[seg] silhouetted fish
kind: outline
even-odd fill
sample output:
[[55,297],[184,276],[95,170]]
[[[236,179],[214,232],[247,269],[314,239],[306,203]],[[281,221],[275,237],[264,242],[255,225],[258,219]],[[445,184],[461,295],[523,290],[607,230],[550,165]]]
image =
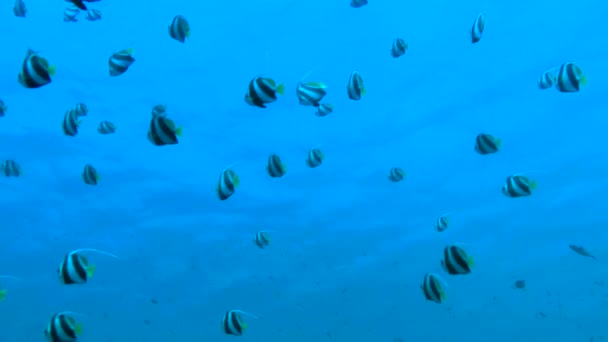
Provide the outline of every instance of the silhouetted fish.
[[588,252],[583,246],[578,246],[570,244],[569,243],[569,247],[576,253],[582,256],[593,258],[595,260],[597,260],[597,258],[593,255]]

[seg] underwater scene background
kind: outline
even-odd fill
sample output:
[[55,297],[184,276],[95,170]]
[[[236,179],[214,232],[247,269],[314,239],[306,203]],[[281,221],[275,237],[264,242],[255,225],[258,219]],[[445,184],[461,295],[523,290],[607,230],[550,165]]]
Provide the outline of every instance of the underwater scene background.
[[[72,4],[58,0],[24,0],[28,13],[17,17],[12,0],[6,0],[1,11],[0,98],[7,109],[0,119],[1,159],[18,163],[19,177],[0,177],[3,239],[0,243],[0,285],[6,296],[0,304],[0,342],[44,341],[54,314],[68,311],[83,328],[77,339],[84,342],[159,341],[479,341],[603,341],[608,334],[606,200],[608,165],[605,160],[606,104],[606,4],[596,0],[567,1],[372,1],[357,8],[348,0],[196,1],[101,1],[83,3],[103,15],[96,21],[86,20],[86,11],[67,21]],[[86,248],[113,253],[117,258],[89,251],[82,252],[97,271],[86,283],[67,284],[57,275],[67,253]],[[575,93],[539,88],[540,77],[550,70],[560,83],[563,68],[566,62],[573,62],[590,82]],[[151,116],[152,107],[165,104],[168,118],[184,131],[177,144],[155,145],[146,136],[158,117]],[[322,83],[334,112],[324,116],[315,115],[316,107],[300,105],[295,88],[304,79]],[[249,84],[257,75],[284,85],[285,92],[263,109],[247,102]],[[49,84],[28,89],[18,81],[38,54],[56,69]],[[470,274],[449,275],[441,263],[445,247],[459,245],[471,258]],[[110,77],[108,58],[125,48],[135,60],[125,73]],[[229,336],[222,321],[231,309],[251,313],[237,317],[249,326],[242,336]],[[510,197],[501,190],[513,175],[526,175],[531,190],[528,196]],[[66,135],[65,118],[79,102],[89,108],[75,136]],[[229,199],[218,199],[218,180],[229,167],[239,179]],[[423,280],[427,274],[436,274],[445,295],[439,304],[425,296]],[[170,37],[168,29],[176,15],[184,15],[191,31],[184,43]],[[501,140],[498,152],[482,155],[473,149],[481,132]],[[366,94],[356,101],[346,95],[354,70],[362,77]],[[271,177],[266,168],[271,154],[279,155],[287,171],[282,177]],[[312,147],[323,151],[323,165],[311,169],[306,160]],[[394,59],[390,50],[398,37],[408,44],[406,54]],[[473,44],[470,30],[483,13],[483,37]],[[95,166],[97,186],[83,182],[84,165]],[[117,126],[114,134],[99,134],[98,125],[105,120]],[[263,249],[253,242],[261,231],[273,238]],[[405,171],[401,182],[388,178],[393,167]],[[441,217],[449,218],[449,229],[437,229]]]

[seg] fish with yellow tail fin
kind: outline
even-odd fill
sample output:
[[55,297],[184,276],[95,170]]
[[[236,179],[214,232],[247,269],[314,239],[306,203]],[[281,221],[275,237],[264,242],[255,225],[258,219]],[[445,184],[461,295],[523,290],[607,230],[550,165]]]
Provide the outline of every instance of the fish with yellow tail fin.
[[49,65],[47,60],[38,55],[35,51],[28,49],[26,53],[26,56],[22,64],[20,72],[18,75],[18,82],[26,88],[38,88],[51,83],[51,76],[55,76],[55,65]]
[[308,74],[302,78],[302,80],[296,85],[296,95],[300,104],[302,105],[309,106],[319,107],[321,101],[327,94],[326,90],[327,86],[320,82],[306,82],[302,81],[308,76]]
[[88,164],[86,164],[82,176],[84,183],[90,185],[97,185],[99,181],[101,178],[97,171],[92,165]]
[[306,164],[311,168],[315,168],[321,165],[323,162],[325,158],[325,154],[318,148],[313,148],[307,153]]
[[247,328],[249,326],[243,321],[242,314],[250,316],[254,318],[259,318],[254,315],[241,310],[230,310],[226,312],[222,321],[222,331],[226,334],[236,336],[241,336]]
[[153,116],[150,125],[147,136],[149,141],[153,144],[157,146],[169,145],[173,145],[178,144],[178,137],[182,137],[182,127],[177,127],[174,121],[165,116]]
[[245,96],[245,102],[250,105],[262,108],[268,108],[264,105],[277,101],[277,94],[284,95],[284,85],[282,84],[276,85],[275,81],[269,78],[255,77],[249,83],[247,92]]
[[[4,301],[5,300],[8,293],[8,289],[0,289],[0,301]],[[19,280],[19,278],[13,276],[5,275],[0,275],[0,279],[8,279]]]
[[527,177],[520,174],[516,174],[511,176],[507,177],[506,181],[502,188],[502,192],[505,196],[510,197],[522,197],[529,196],[533,193],[531,192],[536,189],[537,185],[536,181],[531,180]]
[[580,67],[572,62],[567,62],[562,65],[559,70],[556,80],[556,87],[559,92],[579,92],[582,87],[586,86],[588,81],[586,76]]
[[90,265],[86,257],[81,254],[84,252],[94,252],[115,258],[119,257],[110,253],[94,249],[80,249],[69,252],[64,258],[57,269],[58,276],[61,282],[66,285],[73,284],[84,284],[95,274],[95,265]]
[[391,52],[391,54],[393,58],[397,58],[405,54],[408,48],[408,44],[402,39],[400,38],[396,38],[393,42]]
[[111,55],[109,59],[109,72],[110,76],[118,76],[124,74],[132,64],[136,61],[132,55],[134,50],[131,48],[127,49],[121,50]]
[[169,33],[170,37],[184,44],[186,38],[190,37],[190,27],[188,22],[185,17],[181,15],[177,15],[173,19],[169,28]]
[[282,177],[286,174],[287,170],[287,168],[285,164],[284,164],[279,156],[275,154],[271,154],[269,157],[268,162],[266,169],[269,175],[274,178],[278,178]]
[[351,73],[347,86],[347,90],[348,96],[351,100],[355,100],[357,101],[361,99],[362,95],[366,95],[366,90],[362,78],[358,72],[355,71]]
[[474,261],[472,257],[468,255],[461,247],[454,245],[449,245],[444,248],[444,255],[441,261],[441,265],[444,270],[449,274],[454,275],[462,275],[470,273],[471,269],[474,265]]
[[240,183],[239,177],[231,168],[226,168],[221,172],[219,180],[216,186],[216,191],[220,200],[225,200],[232,196]]
[[481,133],[476,138],[474,149],[476,152],[482,155],[492,154],[498,152],[498,151],[502,145],[502,141],[489,134]]
[[423,282],[420,287],[426,299],[434,302],[440,304],[446,299],[446,295],[443,287],[443,282],[439,276],[433,273],[426,273],[424,277]]
[[255,236],[254,242],[259,248],[263,249],[267,247],[268,247],[272,240],[270,236],[270,232],[268,231],[259,231]]
[[72,109],[65,112],[62,124],[62,129],[65,135],[69,136],[74,137],[78,134],[78,129],[82,122],[79,118],[77,113],[75,109]]
[[75,342],[82,333],[82,325],[75,320],[71,315],[71,312],[61,312],[52,316],[52,317],[47,327],[44,331],[44,333],[49,342]]

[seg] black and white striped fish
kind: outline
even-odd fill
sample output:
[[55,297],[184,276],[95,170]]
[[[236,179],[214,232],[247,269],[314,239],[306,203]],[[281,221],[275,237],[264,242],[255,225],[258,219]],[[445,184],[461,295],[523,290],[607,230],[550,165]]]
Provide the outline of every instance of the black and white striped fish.
[[501,140],[496,138],[490,134],[480,133],[476,138],[474,149],[476,152],[482,155],[492,154],[498,152],[498,151],[502,144]]
[[587,84],[587,76],[583,72],[581,68],[572,62],[567,62],[562,65],[559,70],[556,80],[556,87],[559,92],[577,92],[581,90],[581,88]]
[[553,87],[556,81],[556,77],[552,71],[553,70],[549,70],[542,73],[538,82],[538,85],[540,89],[547,89]]
[[75,109],[70,110],[66,111],[62,124],[62,128],[65,135],[75,137],[78,133],[78,129],[82,121],[78,119],[78,115]]
[[82,176],[84,183],[88,185],[98,185],[98,183],[101,178],[98,173],[98,172],[92,165],[88,164],[84,166],[84,170]]
[[62,283],[67,285],[74,284],[84,284],[94,275],[95,269],[95,265],[89,265],[87,258],[80,253],[85,252],[94,252],[106,255],[114,258],[118,258],[117,256],[106,252],[94,249],[80,249],[69,252],[64,257],[57,270],[59,279]]
[[[73,5],[79,9],[86,11],[88,10],[87,6],[83,2],[88,0],[67,0],[65,1],[73,4]],[[87,1],[90,2],[94,2],[92,1]]]
[[284,95],[284,85],[280,84],[277,86],[275,81],[269,78],[256,77],[251,80],[248,86],[248,90],[245,96],[245,100],[249,105],[256,106],[262,108],[268,108],[264,105],[270,103],[277,101],[277,94]]
[[261,231],[256,233],[255,237],[254,242],[259,248],[263,249],[266,247],[268,247],[272,240],[271,239],[268,231]]
[[485,26],[486,15],[484,13],[480,13],[477,17],[471,30],[471,33],[472,43],[476,43],[479,42],[482,36]]
[[116,132],[116,125],[109,121],[101,121],[98,126],[97,129],[98,132],[103,135],[112,134]]
[[70,6],[72,7],[65,8],[64,11],[64,22],[77,22],[77,20],[76,18],[80,12],[80,9],[74,6]]
[[324,104],[320,104],[319,107],[317,107],[315,114],[317,116],[321,117],[326,116],[334,111],[334,106],[331,104],[326,104],[328,103]]
[[438,275],[431,273],[426,273],[424,277],[423,282],[421,285],[421,289],[426,299],[434,302],[440,304],[446,299],[446,295],[443,286],[442,282]]
[[49,342],[75,342],[82,333],[82,325],[76,322],[74,318],[70,316],[68,312],[61,312],[53,315],[44,333]]
[[158,116],[165,116],[167,115],[166,110],[167,112],[167,108],[166,106],[162,104],[157,104],[159,105],[155,105],[152,109],[152,115],[153,117]]
[[358,72],[355,71],[350,75],[347,86],[348,97],[353,100],[360,100],[362,95],[366,95],[366,90],[364,86],[362,78]]
[[109,59],[109,70],[110,76],[117,76],[121,75],[127,71],[129,67],[133,64],[135,60],[132,55],[134,49],[125,49],[111,55]]
[[393,168],[392,167],[389,173],[389,180],[393,182],[398,182],[403,181],[406,175],[405,171],[402,168],[396,167]]
[[0,117],[1,117],[5,116],[6,112],[8,109],[8,108],[5,104],[3,100],[0,100]]
[[324,153],[319,149],[317,148],[313,148],[308,152],[306,160],[306,164],[311,168],[315,168],[321,165],[325,157]]
[[3,174],[8,177],[14,176],[12,177],[20,177],[22,173],[19,165],[16,161],[12,160],[6,160],[2,162],[1,167]]
[[408,44],[402,39],[398,38],[393,41],[391,52],[392,57],[397,58],[405,54],[408,48]]
[[188,22],[185,17],[181,15],[176,15],[173,19],[169,27],[168,28],[170,37],[184,44],[186,38],[190,38],[190,27]]
[[27,13],[27,10],[24,0],[15,0],[15,5],[14,3],[13,11],[14,15],[18,17],[25,18]]
[[77,103],[74,109],[76,113],[77,116],[86,116],[88,113],[88,107],[83,103]]
[[248,315],[252,317],[257,318],[256,316],[241,310],[231,310],[226,312],[222,321],[222,329],[225,334],[237,336],[241,336],[247,328],[248,326],[243,320],[241,315],[243,314]]
[[435,226],[438,232],[442,232],[448,229],[449,223],[449,219],[446,215],[442,215],[437,218]]
[[319,107],[319,103],[327,93],[325,89],[327,88],[326,85],[320,82],[298,82],[296,89],[296,94],[300,104],[302,105]]
[[240,182],[239,177],[232,169],[228,168],[222,171],[219,178],[218,183],[216,186],[216,191],[220,200],[225,200],[229,198],[229,197],[233,195]]
[[96,9],[89,9],[87,12],[87,14],[86,19],[90,21],[96,21],[102,19],[102,15],[100,11]]
[[55,65],[49,65],[48,61],[44,58],[40,57],[37,53],[30,49],[28,49],[19,74],[18,77],[18,82],[26,88],[38,88],[51,83],[51,76],[54,76],[55,72]]
[[281,160],[279,156],[275,154],[271,154],[269,157],[268,162],[266,169],[269,175],[274,178],[278,178],[283,176],[286,174],[287,170],[286,166]]
[[178,144],[178,137],[182,137],[182,127],[176,127],[174,121],[170,119],[165,116],[153,116],[150,125],[147,136],[149,140],[156,146],[170,145]]
[[536,181],[531,180],[527,177],[520,174],[517,174],[507,177],[506,181],[502,188],[502,193],[508,197],[520,197],[531,196],[532,192],[537,187]]
[[368,4],[368,0],[351,0],[350,6],[354,8],[358,8]]
[[471,267],[474,266],[474,261],[472,257],[467,255],[467,253],[462,248],[455,245],[449,245],[444,248],[444,255],[441,261],[441,265],[444,270],[448,273],[452,275],[462,275],[467,274],[471,272]]

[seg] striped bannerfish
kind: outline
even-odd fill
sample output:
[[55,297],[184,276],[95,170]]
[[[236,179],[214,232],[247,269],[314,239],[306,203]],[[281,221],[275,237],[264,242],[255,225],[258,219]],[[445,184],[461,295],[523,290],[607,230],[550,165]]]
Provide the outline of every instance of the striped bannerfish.
[[275,154],[271,154],[269,157],[268,162],[266,169],[269,175],[274,178],[278,178],[283,176],[286,174],[287,170],[286,166],[281,160],[279,156]]
[[284,95],[284,85],[280,84],[277,86],[275,81],[269,78],[255,77],[250,82],[248,86],[248,90],[245,96],[245,101],[250,105],[262,108],[268,108],[264,105],[270,103],[277,101],[277,95],[275,94]]
[[559,92],[578,92],[581,88],[587,84],[587,76],[583,72],[581,68],[572,62],[567,62],[562,65],[559,70],[556,80],[556,87]]
[[496,138],[489,134],[481,133],[476,138],[474,149],[476,152],[482,155],[492,154],[498,152],[498,151],[502,144],[501,140]]
[[483,13],[481,13],[477,16],[471,31],[472,41],[472,43],[476,43],[479,42],[483,33],[485,26],[486,15]]
[[150,125],[147,136],[149,140],[156,146],[170,145],[178,144],[178,140],[177,138],[182,136],[182,127],[176,127],[175,122],[165,116],[153,116]]
[[555,84],[556,78],[551,69],[542,73],[539,82],[538,80],[538,85],[540,89],[546,89],[551,88]]
[[421,285],[422,292],[427,300],[440,304],[446,299],[446,295],[444,291],[442,282],[437,274],[430,273],[426,273],[424,277],[423,282]]
[[0,100],[0,117],[6,116],[5,115],[5,114],[8,109],[8,108],[5,104],[3,100]]
[[300,104],[303,105],[310,106],[319,107],[319,103],[327,93],[325,90],[327,88],[326,85],[320,82],[298,82],[296,89],[296,94]]
[[117,76],[121,75],[127,71],[130,66],[134,63],[135,59],[132,57],[133,49],[124,49],[111,55],[109,59],[109,70],[110,76]]
[[14,15],[18,17],[25,18],[27,13],[27,10],[24,0],[16,0],[14,5],[13,10]]
[[362,78],[358,72],[354,71],[350,76],[347,86],[348,97],[353,100],[360,100],[362,95],[366,95],[366,90],[364,86]]
[[315,113],[315,115],[321,117],[326,116],[334,111],[334,106],[331,104],[320,104]]
[[101,13],[99,10],[95,9],[91,9],[87,11],[87,14],[86,19],[90,21],[96,21],[101,19],[102,17]]
[[2,162],[1,167],[2,170],[5,175],[5,176],[9,177],[13,176],[14,177],[20,177],[22,173],[19,165],[16,161],[12,160],[6,160]]
[[39,88],[52,82],[50,77],[55,75],[55,65],[49,65],[48,61],[44,58],[40,57],[37,53],[30,49],[28,49],[19,74],[18,77],[18,82],[26,88]]
[[363,6],[368,4],[368,0],[351,0],[350,5],[351,7],[355,8],[359,8]]
[[225,313],[222,322],[222,329],[225,334],[237,336],[241,336],[247,328],[247,324],[242,320],[241,314],[249,315],[254,318],[258,317],[254,315],[241,310],[230,310]]
[[166,116],[167,107],[165,105],[159,104],[157,105],[155,105],[152,109],[152,117],[159,116]]
[[49,342],[75,342],[79,336],[82,332],[82,325],[76,322],[74,318],[68,315],[68,312],[62,312],[56,314],[52,316],[51,320],[47,327],[44,331],[44,333]]
[[116,125],[109,121],[101,121],[98,126],[97,129],[98,132],[103,135],[112,134],[116,132]]
[[[88,10],[88,9],[84,3],[82,2],[86,0],[65,0],[70,3],[71,3],[76,7],[79,9],[86,11]],[[92,1],[87,1],[90,2]]]
[[325,157],[324,153],[319,149],[317,148],[313,148],[308,152],[306,160],[306,164],[311,168],[315,168],[321,165]]
[[92,165],[89,164],[85,165],[84,170],[82,176],[84,183],[88,185],[98,185],[98,183],[101,178],[96,170]]
[[461,248],[455,245],[449,245],[444,248],[444,257],[441,261],[441,265],[443,269],[447,271],[450,275],[460,275],[469,274],[471,271],[471,267],[475,265],[472,257],[467,255],[467,253]]
[[216,186],[216,191],[220,200],[225,200],[229,198],[229,197],[233,195],[240,182],[239,177],[232,169],[226,168],[221,172],[219,180]]
[[520,197],[531,196],[532,192],[537,187],[536,181],[531,180],[527,177],[520,174],[517,174],[507,177],[506,181],[502,188],[502,193],[508,197]]
[[77,20],[76,18],[80,12],[80,11],[81,10],[74,6],[73,6],[66,8],[64,11],[64,22],[77,22]]
[[268,231],[261,231],[256,233],[255,237],[254,242],[259,248],[263,249],[266,247],[268,247],[271,242],[271,239]]
[[449,219],[446,215],[442,215],[437,218],[436,224],[436,228],[438,232],[442,232],[446,230],[448,227],[449,223]]
[[405,54],[408,48],[408,44],[402,39],[398,38],[393,41],[391,52],[392,57],[397,58]]
[[88,113],[88,107],[83,103],[77,103],[74,109],[76,113],[77,116],[86,116]]
[[92,277],[95,271],[95,265],[88,265],[88,260],[80,253],[85,251],[94,252],[115,258],[118,258],[118,256],[102,251],[94,249],[77,249],[66,254],[59,266],[57,270],[60,282],[67,285],[74,284],[83,284],[87,282],[90,277]]
[[78,133],[78,128],[82,122],[78,117],[76,110],[74,109],[66,111],[62,124],[62,127],[64,134],[70,136],[75,137]]
[[389,173],[389,180],[393,182],[398,182],[403,181],[406,175],[405,171],[402,168],[396,167],[393,168],[392,167]]
[[169,27],[168,28],[170,37],[184,44],[186,38],[190,38],[190,27],[188,22],[185,17],[181,15],[176,15],[173,19]]

